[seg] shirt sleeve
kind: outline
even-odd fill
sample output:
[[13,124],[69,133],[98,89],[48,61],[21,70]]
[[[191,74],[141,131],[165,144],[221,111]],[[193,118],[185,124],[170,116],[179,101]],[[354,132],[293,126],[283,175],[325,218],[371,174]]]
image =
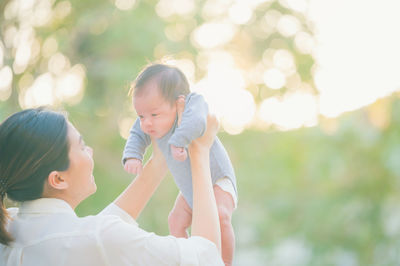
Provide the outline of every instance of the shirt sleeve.
[[150,145],[151,141],[150,137],[141,130],[140,125],[140,120],[138,117],[134,124],[130,130],[130,134],[126,143],[123,154],[122,163],[125,164],[125,161],[129,158],[135,158],[141,160],[143,160],[143,156],[145,152],[147,147]]
[[112,203],[109,205],[98,214],[101,215],[113,215],[117,216],[127,223],[132,224],[137,226],[138,225],[135,219],[131,216],[125,211],[114,203]]
[[106,220],[101,223],[101,228],[99,232],[99,237],[103,252],[108,261],[113,263],[113,265],[177,265],[188,266],[199,265],[224,266],[223,261],[214,243],[204,238],[196,236],[187,239],[170,236],[159,236],[153,233],[146,232],[135,225],[127,223],[115,216],[108,216]]
[[191,93],[186,97],[184,111],[182,115],[181,123],[176,129],[169,141],[169,144],[178,147],[187,147],[191,142],[193,140],[203,135],[205,131],[206,127],[208,111],[208,105],[205,100],[203,96],[195,93]]

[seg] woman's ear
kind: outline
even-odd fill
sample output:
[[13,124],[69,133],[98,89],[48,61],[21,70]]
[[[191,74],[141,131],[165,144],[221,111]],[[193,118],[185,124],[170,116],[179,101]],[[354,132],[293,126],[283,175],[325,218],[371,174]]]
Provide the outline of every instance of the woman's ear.
[[61,173],[57,171],[53,171],[49,174],[48,179],[48,184],[51,188],[61,190],[68,188],[68,184],[66,180],[59,174]]

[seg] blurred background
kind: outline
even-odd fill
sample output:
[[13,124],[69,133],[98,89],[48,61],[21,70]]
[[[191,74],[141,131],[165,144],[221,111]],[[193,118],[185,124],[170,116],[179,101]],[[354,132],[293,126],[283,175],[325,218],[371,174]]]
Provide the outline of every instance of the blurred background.
[[[128,92],[130,83],[147,63],[159,60],[178,66],[187,75],[193,90],[205,96],[212,110],[220,116],[222,125],[219,135],[231,157],[238,178],[239,204],[233,218],[237,242],[235,265],[330,265],[334,266],[379,265],[400,265],[400,67],[399,2],[395,0],[370,1],[352,0],[66,0],[1,0],[0,8],[0,120],[21,109],[45,105],[68,111],[70,119],[94,149],[95,176],[99,191],[76,208],[79,216],[95,214],[113,200],[134,177],[124,172],[120,160],[129,129],[136,117]],[[168,234],[167,217],[178,191],[171,177],[167,176],[138,221],[142,228],[163,235]]]

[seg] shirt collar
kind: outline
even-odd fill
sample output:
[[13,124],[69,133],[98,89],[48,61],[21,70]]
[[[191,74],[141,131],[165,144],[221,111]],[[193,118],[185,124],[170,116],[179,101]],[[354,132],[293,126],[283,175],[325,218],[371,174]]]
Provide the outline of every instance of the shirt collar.
[[35,200],[22,202],[20,207],[19,210],[19,214],[46,214],[63,213],[67,213],[71,214],[76,215],[74,211],[70,205],[65,201],[60,199],[52,198],[41,198]]

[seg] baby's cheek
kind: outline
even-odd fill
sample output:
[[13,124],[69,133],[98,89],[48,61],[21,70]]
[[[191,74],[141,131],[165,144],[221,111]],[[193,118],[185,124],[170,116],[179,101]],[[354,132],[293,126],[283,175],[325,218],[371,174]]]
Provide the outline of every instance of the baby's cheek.
[[164,127],[164,131],[168,132],[172,127],[174,123],[174,120],[170,121],[165,122]]

